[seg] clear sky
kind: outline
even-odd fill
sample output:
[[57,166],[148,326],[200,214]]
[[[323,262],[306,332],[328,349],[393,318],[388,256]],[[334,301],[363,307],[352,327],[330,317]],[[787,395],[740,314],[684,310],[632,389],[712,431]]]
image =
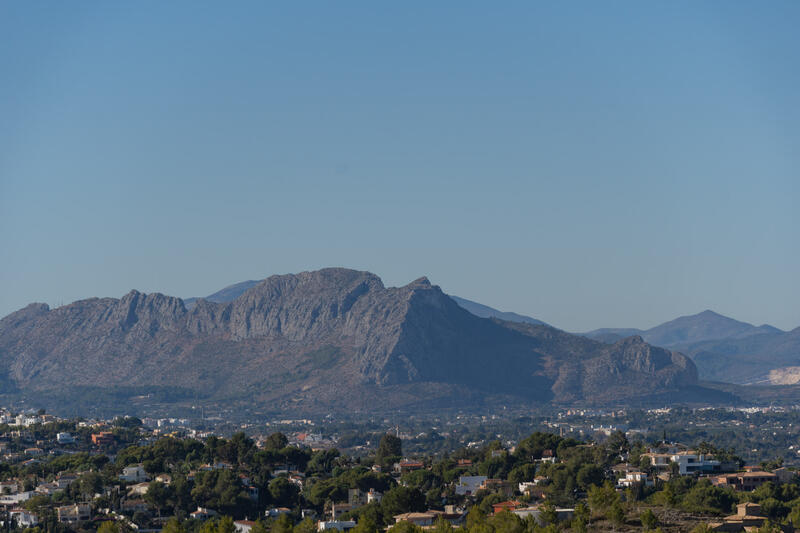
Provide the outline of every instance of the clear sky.
[[800,2],[630,2],[59,2],[1,2],[0,16],[0,316],[36,300],[56,305],[91,296],[120,296],[133,288],[182,296],[205,295],[233,282],[328,266],[344,266],[373,271],[393,286],[425,275],[448,292],[503,309],[527,314],[572,331],[609,326],[644,327],[709,308],[738,319],[790,329],[800,325]]

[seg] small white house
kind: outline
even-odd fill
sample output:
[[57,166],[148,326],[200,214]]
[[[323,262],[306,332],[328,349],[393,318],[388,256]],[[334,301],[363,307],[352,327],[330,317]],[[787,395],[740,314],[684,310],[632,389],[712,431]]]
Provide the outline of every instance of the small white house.
[[617,486],[621,488],[624,487],[631,487],[637,485],[641,485],[649,487],[654,485],[653,480],[649,478],[647,473],[636,471],[631,472],[627,472],[625,478],[622,478],[617,481]]
[[382,499],[382,493],[374,490],[371,487],[367,493],[367,504],[376,503],[380,503]]
[[142,465],[136,465],[130,466],[124,468],[119,478],[122,481],[137,483],[143,482],[147,480],[146,474]]
[[32,513],[24,509],[16,508],[11,510],[9,514],[11,519],[15,521],[18,526],[25,527],[35,527],[38,523],[38,516],[34,513]]
[[75,443],[75,438],[68,432],[62,432],[57,434],[57,440],[58,444],[62,444],[62,445]]

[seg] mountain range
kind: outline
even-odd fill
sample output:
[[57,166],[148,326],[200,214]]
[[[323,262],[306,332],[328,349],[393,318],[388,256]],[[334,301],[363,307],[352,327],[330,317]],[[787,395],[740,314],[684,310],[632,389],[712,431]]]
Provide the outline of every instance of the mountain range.
[[647,330],[624,328],[595,330],[582,335],[605,342],[613,342],[631,335],[641,336],[648,343],[678,351],[691,357],[697,366],[701,379],[742,384],[767,384],[786,385],[800,382],[800,327],[787,332],[769,325],[757,326],[726,317],[710,310],[706,310],[698,314],[680,317]]
[[[494,317],[495,310],[466,300],[459,303],[423,277],[402,287],[385,287],[376,274],[346,269],[332,268],[239,283],[206,298],[189,299],[132,291],[120,298],[91,298],[53,309],[42,303],[30,305],[0,320],[0,394],[56,399],[64,406],[91,391],[157,397],[167,403],[196,398],[232,405],[251,405],[277,412],[357,412],[449,406],[468,408],[491,402],[537,405],[556,403],[603,405],[660,402],[666,399],[721,394],[701,387],[693,361],[680,353],[648,344],[641,336],[631,336],[608,343],[561,331],[532,319],[509,321]],[[461,306],[470,306],[492,318],[479,317]]]
[[[700,379],[712,381],[740,384],[760,384],[783,385],[800,383],[800,327],[788,333],[770,325],[757,326],[730,318],[709,309],[693,315],[682,316],[646,330],[631,328],[606,328],[578,334],[592,339],[612,344],[630,336],[639,336],[647,343],[683,353],[691,357],[698,369]],[[505,321],[541,325],[548,325],[541,320],[517,313],[500,311],[486,305],[453,295],[449,295],[457,304],[478,317],[499,319]],[[250,280],[232,285],[205,297],[206,300],[223,303],[231,301],[261,281]],[[188,309],[198,298],[188,298],[184,300]]]

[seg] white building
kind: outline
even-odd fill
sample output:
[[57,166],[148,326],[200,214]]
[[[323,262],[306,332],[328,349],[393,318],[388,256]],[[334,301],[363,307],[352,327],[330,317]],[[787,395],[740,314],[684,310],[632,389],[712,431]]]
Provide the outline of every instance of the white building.
[[18,526],[29,528],[38,525],[38,516],[34,513],[29,512],[24,509],[16,508],[9,511],[10,518],[16,522]]
[[654,482],[645,472],[633,471],[631,472],[627,472],[625,478],[620,478],[617,482],[617,487],[621,488],[626,487],[630,487],[641,484],[641,485],[649,487],[654,485]]
[[133,466],[129,466],[124,468],[122,473],[119,477],[120,480],[128,482],[139,483],[146,481],[147,477],[142,465],[135,465]]
[[57,442],[60,444],[71,444],[75,443],[75,438],[68,432],[62,432],[57,434]]
[[669,469],[672,462],[678,464],[679,475],[690,475],[696,473],[707,473],[719,471],[721,463],[710,456],[693,451],[679,451],[672,453],[649,453],[644,455],[650,458],[652,466],[661,469]]
[[0,505],[7,506],[15,506],[29,499],[36,494],[34,491],[27,491],[25,492],[18,492],[13,494],[5,495],[0,496]]

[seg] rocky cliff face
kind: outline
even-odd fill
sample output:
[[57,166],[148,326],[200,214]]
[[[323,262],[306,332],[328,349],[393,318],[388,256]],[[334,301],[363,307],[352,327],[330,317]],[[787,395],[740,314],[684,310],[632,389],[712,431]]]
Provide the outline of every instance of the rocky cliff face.
[[272,277],[256,284],[228,303],[197,300],[189,310],[179,298],[133,291],[119,299],[88,299],[52,310],[41,304],[33,304],[0,320],[0,362],[8,373],[1,386],[29,391],[52,391],[77,386],[181,387],[215,398],[245,398],[299,409],[370,408],[396,406],[454,395],[504,394],[531,401],[617,401],[696,384],[695,366],[684,356],[647,345],[638,337],[607,345],[545,326],[513,324],[477,317],[467,312],[424,277],[400,288],[386,288],[374,274],[343,269],[324,270]]

